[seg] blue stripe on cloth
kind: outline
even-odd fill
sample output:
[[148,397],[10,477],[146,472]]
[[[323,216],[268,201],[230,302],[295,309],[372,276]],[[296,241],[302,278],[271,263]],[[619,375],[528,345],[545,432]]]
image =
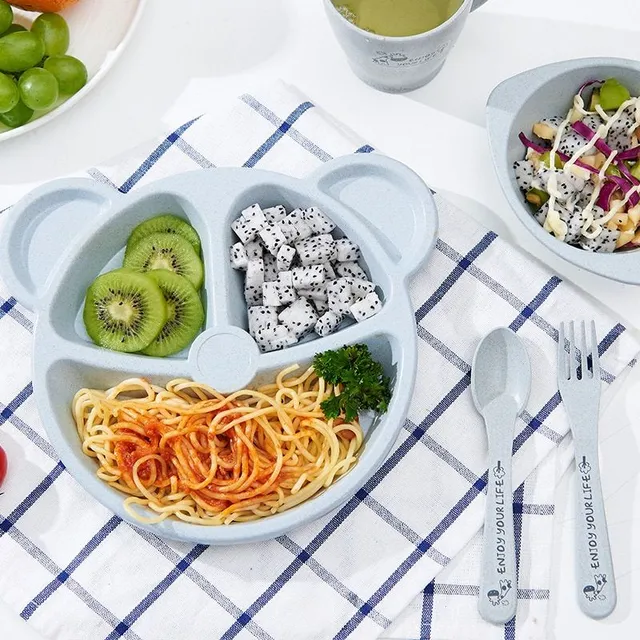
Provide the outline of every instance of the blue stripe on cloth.
[[162,141],[146,159],[142,163],[136,170],[122,185],[119,189],[122,193],[128,193],[160,159],[176,142],[184,132],[196,122],[199,118],[195,118],[179,127]]
[[196,545],[192,549],[156,586],[149,594],[135,606],[104,640],[115,640],[125,634],[129,629],[140,617],[178,578],[208,547],[205,545]]
[[64,469],[62,462],[58,462],[55,466],[43,479],[11,513],[0,523],[0,538],[8,531],[10,527],[16,523],[37,500],[38,500],[60,475]]
[[0,413],[0,426],[12,417],[12,416],[18,409],[33,393],[33,387],[30,381],[2,410]]
[[[482,284],[505,301],[516,310],[522,311],[526,305],[511,292],[502,285],[476,266],[477,265],[473,264],[468,267],[467,272]],[[528,320],[537,326],[556,342],[558,338],[558,330],[542,317],[534,312]],[[463,256],[439,238],[436,242],[436,249],[445,256],[454,262],[461,260]],[[616,378],[604,369],[602,371],[602,380],[610,385]]]
[[[242,609],[235,604],[214,585],[192,566],[188,566],[184,571],[183,575],[199,588],[214,601],[220,605],[227,613],[234,618],[238,618],[243,613]],[[172,563],[178,565],[182,560],[179,554],[162,539],[154,535],[127,523],[135,533]],[[260,640],[274,640],[267,632],[254,622],[248,623],[246,629]]]
[[[523,516],[521,509],[516,509],[517,505],[522,505],[524,498],[524,482],[514,491],[513,502],[514,533],[515,541],[516,567],[516,585],[512,585],[517,588],[517,585],[520,573],[520,565],[522,541]],[[515,617],[505,624],[504,635],[505,640],[516,640],[516,628],[517,612]],[[518,598],[518,594],[516,591],[516,598]]]
[[522,309],[516,319],[511,323],[510,327],[513,331],[517,331],[523,326],[524,322],[532,316],[548,298],[555,289],[561,284],[562,280],[558,276],[553,276],[544,286],[534,299]]
[[[15,526],[11,525],[8,531],[8,535],[32,558],[36,561],[50,573],[55,576],[59,575],[62,569],[58,566],[37,546]],[[110,626],[115,628],[120,622],[118,618],[95,598],[85,589],[71,577],[64,582],[66,588],[73,593],[93,612],[107,622]],[[126,636],[130,640],[142,640],[133,631],[129,631]],[[0,522],[2,522],[1,515]]]
[[434,581],[433,581],[427,585],[423,592],[422,609],[421,615],[420,636],[421,640],[427,640],[431,638],[431,629],[434,606]]
[[[58,461],[58,456],[54,449],[47,440],[43,438],[34,430],[28,425],[18,416],[14,412],[5,421],[11,424],[21,433],[30,440],[47,455],[53,460]],[[0,402],[0,415],[5,410],[5,406]]]
[[[417,547],[421,542],[421,536],[404,522],[398,518],[379,502],[370,494],[366,493],[363,498],[363,504],[375,513],[386,523],[391,526],[399,533]],[[427,553],[430,558],[439,564],[445,566],[452,560],[434,548],[430,548]]]
[[254,167],[274,146],[290,130],[292,126],[305,112],[315,106],[310,102],[306,101],[299,105],[286,119],[277,129],[250,157],[243,165],[245,167]]
[[453,286],[467,269],[491,244],[498,236],[493,232],[488,232],[480,241],[477,245],[472,248],[456,265],[453,271],[447,277],[438,288],[424,303],[415,313],[416,321],[419,322],[426,316]]
[[8,315],[25,328],[28,332],[33,332],[33,322],[22,313],[18,308],[18,304],[15,298],[11,297],[6,300],[0,297],[0,319],[6,315]]
[[[479,585],[474,585],[453,583],[455,584],[435,582],[433,589],[435,595],[478,597],[479,593]],[[545,589],[517,589],[517,595],[518,599],[527,600],[542,600],[549,599],[549,590]]]
[[17,299],[11,297],[6,300],[4,300],[0,306],[0,319],[9,313],[17,303]]
[[356,150],[355,153],[370,153],[374,151],[375,149],[371,146],[367,144],[365,144]]
[[114,531],[121,522],[121,519],[114,515],[109,519],[89,541],[74,558],[65,569],[61,570],[55,578],[39,592],[23,610],[20,615],[24,620],[28,620],[35,612],[61,585],[65,583],[82,562],[87,559],[100,543],[104,541],[109,534]]
[[[281,545],[293,554],[302,562],[326,584],[343,597],[352,605],[357,608],[362,606],[366,603],[359,596],[340,581],[314,558],[309,555],[304,549],[287,536],[282,536],[276,539]],[[392,621],[376,611],[372,611],[370,617],[383,629],[391,625]]]
[[215,165],[181,137],[175,143],[176,148],[180,149],[183,153],[202,168],[206,169],[215,168]]
[[[307,151],[319,159],[324,162],[333,159],[333,157],[308,138],[300,133],[295,127],[289,127],[287,131],[287,135]],[[247,93],[239,98],[277,128],[281,127],[284,121],[254,97]]]

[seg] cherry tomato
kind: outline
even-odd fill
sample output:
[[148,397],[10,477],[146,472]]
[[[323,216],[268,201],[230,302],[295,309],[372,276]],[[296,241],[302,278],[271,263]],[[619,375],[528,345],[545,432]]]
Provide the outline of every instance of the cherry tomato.
[[4,450],[0,445],[0,486],[1,486],[5,478],[7,470],[7,458]]

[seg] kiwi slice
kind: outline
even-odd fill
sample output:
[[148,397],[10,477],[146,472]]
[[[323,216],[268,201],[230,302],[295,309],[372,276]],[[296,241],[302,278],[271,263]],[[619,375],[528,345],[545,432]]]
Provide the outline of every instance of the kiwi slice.
[[193,247],[197,255],[200,255],[201,247],[201,243],[198,235],[194,228],[181,218],[170,214],[165,214],[146,220],[134,228],[129,237],[126,248],[126,254],[137,244],[144,238],[155,233],[166,233],[179,235],[188,241]]
[[164,233],[154,233],[140,240],[124,257],[124,266],[138,271],[145,272],[160,269],[166,269],[184,277],[198,290],[202,285],[204,274],[203,264],[192,245],[180,235]]
[[186,278],[166,270],[155,270],[148,272],[147,276],[155,281],[161,289],[167,305],[168,315],[166,322],[158,335],[142,352],[147,355],[159,357],[167,356],[178,352],[191,343],[201,328],[204,321],[204,312],[201,300],[198,293]]
[[117,351],[136,352],[148,346],[159,333],[165,324],[167,317],[167,305],[163,294],[158,284],[147,275],[126,269],[119,269],[98,276],[87,290],[83,315],[86,330],[93,341],[100,346]]

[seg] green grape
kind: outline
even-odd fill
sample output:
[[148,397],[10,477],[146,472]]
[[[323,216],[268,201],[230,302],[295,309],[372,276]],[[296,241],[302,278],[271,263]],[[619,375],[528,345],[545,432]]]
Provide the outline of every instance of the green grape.
[[45,55],[49,56],[65,54],[69,46],[69,29],[67,24],[63,17],[54,13],[44,13],[37,17],[31,27],[31,31],[39,35],[43,40],[45,47]]
[[13,10],[11,6],[4,0],[0,0],[0,34],[5,32],[12,24],[13,20]]
[[0,73],[0,113],[5,113],[12,110],[18,103],[20,99],[20,94],[15,80],[9,76]]
[[25,71],[21,76],[18,83],[21,99],[27,107],[36,110],[47,109],[54,105],[58,99],[59,93],[58,83],[54,75],[45,69],[36,67]]
[[0,122],[11,128],[17,128],[27,123],[33,115],[34,111],[26,106],[22,101],[19,101],[17,105],[10,111],[5,113],[0,113]]
[[11,34],[12,33],[27,31],[26,27],[17,23],[14,23],[3,33],[0,36],[1,37],[3,37]]
[[28,31],[16,32],[0,38],[0,71],[8,72],[12,73],[24,71],[38,64],[44,56],[44,44],[42,40],[38,35]]
[[88,75],[85,65],[75,57],[65,55],[63,56],[53,56],[46,59],[44,63],[44,69],[52,73],[58,81],[60,94],[63,95],[72,95],[79,91],[86,84]]

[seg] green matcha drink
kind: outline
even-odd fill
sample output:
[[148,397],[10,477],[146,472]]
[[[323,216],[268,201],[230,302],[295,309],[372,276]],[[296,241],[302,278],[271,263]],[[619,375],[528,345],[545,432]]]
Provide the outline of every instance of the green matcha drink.
[[378,35],[396,37],[417,35],[431,30],[444,23],[457,12],[464,0],[331,0],[339,12],[347,19],[360,28]]

